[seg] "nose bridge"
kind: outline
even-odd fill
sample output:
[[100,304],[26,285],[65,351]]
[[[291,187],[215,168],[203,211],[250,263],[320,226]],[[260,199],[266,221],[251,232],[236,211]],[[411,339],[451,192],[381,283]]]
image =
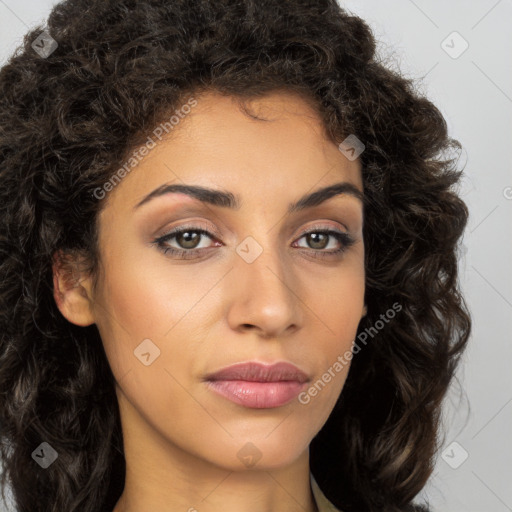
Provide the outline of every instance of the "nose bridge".
[[248,236],[237,246],[234,271],[230,277],[234,280],[230,319],[233,324],[250,324],[266,331],[271,331],[275,334],[291,325],[301,323],[300,308],[294,288],[294,279],[291,267],[287,266],[286,256],[273,240],[272,233],[267,232],[263,235]]
[[286,264],[283,260],[286,256],[282,253],[281,248],[274,244],[273,237],[267,233],[264,238],[260,234],[257,241],[253,236],[248,236],[237,246],[236,250],[238,257],[236,264],[238,277],[243,280],[246,279],[254,284],[254,291],[267,289],[273,292],[274,296],[281,295],[283,299],[291,292],[287,286],[290,275],[289,268],[286,268]]

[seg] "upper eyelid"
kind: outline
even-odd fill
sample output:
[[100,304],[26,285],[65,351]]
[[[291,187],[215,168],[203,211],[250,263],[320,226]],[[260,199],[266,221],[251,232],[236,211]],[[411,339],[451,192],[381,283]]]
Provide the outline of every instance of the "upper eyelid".
[[184,225],[179,225],[171,228],[165,231],[160,235],[156,238],[159,239],[172,235],[175,235],[183,231],[189,230],[190,231],[208,231],[210,235],[212,235],[216,237],[220,237],[218,230],[214,229],[210,226],[197,225],[184,223]]

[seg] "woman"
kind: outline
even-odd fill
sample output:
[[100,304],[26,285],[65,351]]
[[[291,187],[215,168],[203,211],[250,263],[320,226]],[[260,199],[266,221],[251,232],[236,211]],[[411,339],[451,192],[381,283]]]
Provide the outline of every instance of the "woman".
[[298,511],[427,511],[412,502],[431,474],[441,440],[440,407],[470,334],[470,318],[459,290],[456,250],[467,220],[467,208],[453,189],[462,175],[447,152],[461,146],[449,136],[440,110],[414,90],[413,83],[376,60],[374,37],[366,24],[331,1],[253,1],[69,0],[54,6],[46,30],[28,32],[23,49],[0,70],[1,273],[0,412],[4,481],[10,482],[17,510],[22,511]]

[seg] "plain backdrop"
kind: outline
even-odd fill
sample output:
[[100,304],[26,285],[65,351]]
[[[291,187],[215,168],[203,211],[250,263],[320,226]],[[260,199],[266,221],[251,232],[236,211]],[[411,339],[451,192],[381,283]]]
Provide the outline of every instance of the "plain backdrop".
[[[434,474],[420,496],[429,498],[435,512],[512,512],[512,379],[510,365],[512,358],[512,271],[512,74],[512,40],[509,29],[512,18],[512,0],[386,0],[339,0],[343,7],[368,21],[379,43],[379,54],[389,58],[389,64],[417,81],[419,89],[436,104],[446,118],[451,136],[460,141],[464,148],[460,165],[465,167],[465,176],[460,193],[470,208],[470,218],[461,253],[461,283],[474,320],[473,333],[460,370],[447,398],[443,414],[446,442],[441,450]],[[44,21],[55,2],[48,0],[0,0],[0,66],[13,53],[27,30]]]

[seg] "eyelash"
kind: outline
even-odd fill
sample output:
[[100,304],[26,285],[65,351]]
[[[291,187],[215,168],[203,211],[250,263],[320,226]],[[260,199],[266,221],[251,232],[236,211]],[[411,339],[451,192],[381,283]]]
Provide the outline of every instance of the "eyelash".
[[[191,259],[198,258],[198,253],[211,248],[191,249],[179,249],[167,246],[165,243],[178,235],[185,232],[193,232],[201,235],[205,235],[213,240],[215,236],[205,229],[195,226],[179,226],[152,241],[152,244],[157,246],[159,250],[166,254],[170,254],[174,257],[180,259]],[[331,229],[326,229],[314,227],[314,228],[301,234],[297,240],[299,240],[305,236],[312,233],[319,234],[326,234],[335,238],[341,245],[339,249],[327,251],[322,249],[316,249],[300,247],[298,249],[305,249],[309,251],[313,251],[313,256],[319,258],[326,258],[330,256],[334,256],[339,255],[344,252],[356,242],[348,233],[339,232]]]

